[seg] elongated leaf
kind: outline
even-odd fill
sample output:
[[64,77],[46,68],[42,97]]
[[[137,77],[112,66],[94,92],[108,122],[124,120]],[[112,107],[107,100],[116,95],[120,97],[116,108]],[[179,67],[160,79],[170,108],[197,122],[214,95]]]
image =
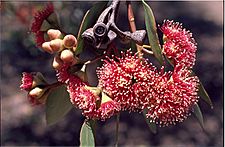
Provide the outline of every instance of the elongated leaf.
[[161,48],[159,42],[158,36],[157,33],[157,29],[155,19],[152,11],[148,4],[143,0],[142,1],[143,5],[145,14],[145,23],[147,31],[149,42],[152,49],[153,53],[161,65],[163,64],[163,58],[161,52]]
[[48,22],[52,25],[59,29],[59,19],[57,13],[55,13],[55,12],[51,14],[47,19]]
[[67,91],[65,86],[60,86],[52,91],[47,99],[46,108],[46,120],[48,125],[50,125],[54,124],[65,116],[65,114],[67,114],[72,107],[72,105],[70,101],[68,92]]
[[200,108],[198,104],[194,105],[193,109],[193,113],[194,115],[197,119],[203,130],[204,130],[204,125],[203,116]]
[[155,123],[151,122],[150,123],[150,119],[146,117],[147,110],[145,109],[144,109],[143,113],[144,119],[145,117],[146,122],[148,125],[152,133],[156,134],[157,132],[157,127]]
[[200,82],[199,89],[198,93],[201,98],[212,107],[210,108],[213,108],[213,105],[211,100],[203,85],[199,79]]
[[44,20],[41,26],[40,31],[46,31],[50,29],[52,27],[51,24],[50,24],[45,20]]
[[108,2],[106,1],[101,1],[103,2],[98,2],[95,4],[94,5],[85,15],[80,26],[80,28],[77,39],[77,47],[75,53],[77,55],[81,53],[83,49],[84,45],[84,42],[81,36],[82,33],[87,29],[91,27],[93,27],[94,24],[101,13],[106,7]]
[[93,130],[91,124],[91,122],[89,121],[85,121],[82,126],[80,133],[80,147],[94,147],[95,145],[94,135]]
[[[203,85],[198,76],[199,82],[199,88],[198,86],[199,89],[198,94],[200,97],[201,98],[212,107],[210,108],[213,108],[213,105],[211,100]],[[193,72],[192,70],[192,75],[197,75]]]

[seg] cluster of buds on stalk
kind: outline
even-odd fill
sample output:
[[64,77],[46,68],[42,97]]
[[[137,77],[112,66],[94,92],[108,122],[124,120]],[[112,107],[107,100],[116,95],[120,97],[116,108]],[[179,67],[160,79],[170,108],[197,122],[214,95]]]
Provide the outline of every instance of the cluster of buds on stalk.
[[51,29],[47,31],[48,36],[50,39],[50,41],[44,42],[42,45],[42,49],[47,52],[51,54],[56,54],[53,61],[53,65],[52,63],[54,69],[59,70],[62,66],[64,64],[68,64],[73,65],[77,63],[78,62],[78,58],[74,56],[73,52],[77,49],[76,48],[77,41],[75,36],[70,34],[65,36],[62,38],[63,35],[62,34],[59,30]]

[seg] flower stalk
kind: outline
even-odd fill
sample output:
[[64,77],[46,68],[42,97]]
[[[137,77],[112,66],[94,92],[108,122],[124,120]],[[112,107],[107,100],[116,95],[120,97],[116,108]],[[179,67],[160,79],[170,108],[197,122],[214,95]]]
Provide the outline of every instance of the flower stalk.
[[[136,30],[135,20],[132,7],[131,4],[131,2],[130,1],[126,1],[127,5],[127,10],[129,11],[127,11],[129,23],[131,31],[131,32],[135,32]],[[143,48],[139,45],[137,43],[136,45],[138,54],[140,58],[144,55],[141,54]]]

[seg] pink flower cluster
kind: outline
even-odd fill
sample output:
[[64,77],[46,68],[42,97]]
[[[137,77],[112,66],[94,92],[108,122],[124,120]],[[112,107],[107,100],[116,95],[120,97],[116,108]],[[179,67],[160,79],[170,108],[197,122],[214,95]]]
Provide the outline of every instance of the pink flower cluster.
[[22,83],[20,87],[22,89],[28,91],[32,89],[33,79],[33,77],[31,73],[23,72]]
[[52,3],[48,3],[44,9],[39,11],[35,14],[33,22],[31,28],[32,33],[36,34],[35,35],[36,41],[37,46],[41,46],[43,42],[44,43],[45,42],[44,35],[45,32],[40,30],[43,22],[53,13],[54,13],[54,8]]
[[[86,117],[104,120],[112,116],[118,112],[127,110],[130,111],[136,111],[140,112],[147,108],[147,112],[146,116],[150,118],[151,121],[162,126],[167,126],[170,124],[174,124],[184,121],[190,113],[190,111],[194,105],[198,102],[198,84],[199,82],[197,77],[192,75],[191,70],[194,64],[195,60],[196,44],[190,32],[183,29],[179,23],[176,23],[166,20],[161,28],[165,36],[165,42],[163,48],[163,52],[174,64],[174,71],[165,72],[163,65],[160,71],[145,59],[137,56],[137,54],[133,55],[129,49],[126,53],[122,53],[122,58],[114,57],[111,59],[108,57],[105,58],[103,66],[97,69],[97,75],[99,79],[98,87],[102,90],[101,94],[87,87],[87,83],[77,84],[80,83],[74,75],[70,76],[67,71],[68,66],[65,66],[59,73],[59,81],[67,83],[68,91],[70,94],[71,102],[81,109]],[[106,96],[108,100],[104,101]]]
[[177,22],[176,23],[172,21],[167,20],[166,19],[161,27],[161,31],[162,31],[164,35],[164,39],[163,52],[167,57],[173,61],[175,65],[179,63],[180,64],[184,64],[186,67],[191,68],[192,68],[195,63],[196,56],[196,52],[197,48],[196,45],[197,45],[193,37],[192,38],[192,33],[191,33],[185,29],[182,28],[182,25]]
[[82,114],[88,118],[93,119],[99,119],[104,120],[119,112],[121,109],[119,103],[116,102],[110,99],[107,95],[103,96],[104,93],[100,93],[97,88],[95,89],[88,86],[88,83],[83,82],[80,78],[75,75],[69,73],[68,70],[69,66],[65,65],[58,71],[58,80],[66,84],[67,86],[67,91],[68,91],[70,95],[70,99],[73,104],[82,111]]
[[149,79],[151,79],[152,80],[150,75],[154,74],[155,70],[155,68],[149,64],[148,63],[144,58],[138,58],[138,56],[132,56],[131,52],[128,51],[122,58],[118,59],[119,61],[120,62],[116,62],[116,61],[112,59],[104,60],[105,64],[103,64],[103,66],[97,70],[97,74],[99,79],[99,87],[102,87],[104,92],[105,92],[114,98],[114,100],[120,103],[123,111],[124,110],[137,111],[142,110],[146,103],[146,96],[148,95],[149,91]]
[[189,113],[192,107],[198,100],[197,92],[198,88],[198,80],[196,76],[191,76],[191,72],[187,68],[182,65],[177,65],[173,72],[164,72],[164,68],[159,73],[154,66],[146,61],[144,58],[138,58],[135,54],[133,57],[129,51],[121,58],[117,58],[118,62],[112,59],[107,59],[101,68],[98,69],[97,72],[99,79],[99,87],[101,87],[105,93],[109,94],[113,100],[121,104],[122,110],[137,111],[135,110],[141,111],[144,109],[148,109],[147,117],[150,117],[152,121],[163,126],[183,121]]

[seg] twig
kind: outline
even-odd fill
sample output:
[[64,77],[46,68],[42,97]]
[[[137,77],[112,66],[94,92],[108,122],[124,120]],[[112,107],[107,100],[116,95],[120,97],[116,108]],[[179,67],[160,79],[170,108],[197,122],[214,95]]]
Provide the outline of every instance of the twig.
[[154,55],[153,54],[153,52],[148,50],[144,48],[142,48],[142,51],[148,54]]
[[54,83],[53,83],[47,86],[47,87],[52,89],[55,88],[56,88],[60,86],[64,84],[60,82],[56,82]]
[[119,132],[119,120],[120,114],[117,114],[116,119],[117,117],[116,122],[116,138],[115,147],[119,147],[118,146]]
[[[133,10],[131,6],[131,2],[130,1],[126,1],[127,3],[128,17],[129,22],[131,30],[131,32],[135,32],[136,30],[135,20],[134,17]],[[141,50],[142,52],[142,47],[140,45],[136,44],[137,49],[139,57],[141,58],[142,57]]]
[[143,45],[142,47],[144,48],[151,49],[151,46],[147,45]]

